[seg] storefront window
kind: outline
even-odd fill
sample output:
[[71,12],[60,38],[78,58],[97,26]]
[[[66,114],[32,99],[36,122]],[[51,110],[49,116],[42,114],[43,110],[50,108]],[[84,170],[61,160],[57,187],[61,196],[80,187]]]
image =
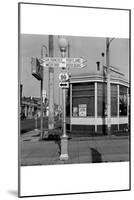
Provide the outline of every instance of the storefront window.
[[70,116],[70,87],[66,92],[66,116]]
[[79,116],[79,117],[94,116],[94,92],[95,94],[94,89],[94,83],[76,83],[72,85],[72,114],[74,117]]
[[[97,108],[98,116],[105,117],[107,116],[107,83],[97,83]],[[111,116],[117,116],[117,85],[115,84],[111,84]]]
[[126,116],[127,114],[127,87],[120,85],[119,90],[119,112],[120,116]]
[[107,102],[106,104],[107,100],[107,89],[106,85],[107,87],[106,83],[97,83],[97,112],[98,116],[105,117],[107,114]]
[[111,84],[111,116],[117,116],[117,85],[115,84]]

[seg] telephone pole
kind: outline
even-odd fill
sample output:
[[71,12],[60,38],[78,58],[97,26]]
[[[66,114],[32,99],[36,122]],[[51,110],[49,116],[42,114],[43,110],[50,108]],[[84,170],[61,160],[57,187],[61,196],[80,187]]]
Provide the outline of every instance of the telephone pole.
[[109,63],[110,65],[109,56],[110,58],[109,53],[110,55],[109,51],[110,43],[112,40],[109,41],[109,38],[106,38],[106,59],[107,75],[107,127],[108,135],[112,134],[111,133],[111,92],[110,77],[110,67]]
[[[48,124],[48,128],[49,130],[53,130],[54,128],[54,68],[50,66],[49,69],[49,86],[48,84],[49,90],[49,115]],[[54,55],[53,39],[53,35],[49,35],[49,57],[53,57]]]
[[[41,88],[40,92],[41,98],[41,130],[40,139],[42,140],[44,136],[43,123],[43,97],[44,83],[44,79],[45,81],[44,76],[44,69],[42,66],[42,75],[41,86],[40,90]],[[45,58],[47,55],[47,49],[46,45],[42,45],[41,50],[41,59]],[[45,48],[45,53],[44,51]]]

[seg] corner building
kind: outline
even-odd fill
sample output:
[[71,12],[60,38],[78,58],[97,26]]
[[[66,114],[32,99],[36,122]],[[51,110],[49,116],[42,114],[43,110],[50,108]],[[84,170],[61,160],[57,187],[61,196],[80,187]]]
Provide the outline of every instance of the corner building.
[[[67,121],[67,129],[77,134],[78,133],[93,135],[98,134],[103,135],[107,135],[107,77],[102,74],[97,73],[95,74],[84,74],[80,76],[72,76],[70,80],[70,85],[69,89],[67,93],[67,103],[66,107]],[[110,84],[111,94],[111,133],[117,133],[121,131],[129,131],[129,83],[127,79],[123,76],[118,75],[111,72]]]

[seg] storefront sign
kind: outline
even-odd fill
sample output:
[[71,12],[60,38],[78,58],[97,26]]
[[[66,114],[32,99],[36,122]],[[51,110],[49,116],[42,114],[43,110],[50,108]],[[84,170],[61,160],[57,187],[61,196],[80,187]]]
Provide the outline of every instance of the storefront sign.
[[85,104],[79,104],[79,116],[84,117],[88,116],[87,115],[87,105]]

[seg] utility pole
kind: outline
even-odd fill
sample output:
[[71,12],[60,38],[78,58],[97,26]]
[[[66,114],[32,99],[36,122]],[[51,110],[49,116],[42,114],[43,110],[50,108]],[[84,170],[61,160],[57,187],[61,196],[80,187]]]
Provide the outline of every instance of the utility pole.
[[[41,103],[40,102],[41,109],[41,113],[40,120],[41,118],[40,123],[40,130],[41,128],[40,137],[41,141],[42,140],[44,135],[43,128],[43,90],[44,76],[44,68],[42,67],[41,66],[42,70],[42,77],[41,82],[40,93],[40,97],[41,101],[40,99]],[[41,59],[42,59],[47,56],[47,47],[44,45],[42,45],[41,50]],[[43,49],[45,48],[46,53],[44,53]]]
[[[49,115],[48,124],[48,128],[49,130],[53,130],[54,128],[54,68],[50,66],[49,69],[49,87],[48,85],[49,89]],[[54,55],[53,39],[53,35],[49,35],[49,57],[53,57]]]
[[[41,117],[40,115],[41,119],[41,128],[40,139],[43,139],[43,99],[42,95],[43,87],[43,78],[41,81],[40,93],[41,105]],[[44,72],[43,68],[42,66],[42,69]],[[43,73],[43,72],[42,71],[42,73]]]
[[109,50],[111,40],[110,42],[108,37],[107,39],[106,37],[106,59],[107,75],[107,127],[108,135],[112,134],[111,133],[111,92],[110,77],[110,72],[109,57],[109,53],[110,55]]
[[41,115],[40,117],[41,121],[40,136],[40,140],[43,139],[43,103],[42,98],[43,82],[43,67],[44,66],[40,65],[39,59],[37,58],[32,58],[31,60],[32,74],[35,78],[39,80],[41,84],[40,89],[40,99]]
[[[42,140],[44,136],[47,136],[44,134],[43,127],[43,112],[44,108],[43,110],[44,98],[44,86],[45,80],[44,67],[42,72],[43,76],[43,79],[41,81],[41,138]],[[41,59],[42,59],[48,56],[47,53],[47,46],[46,45],[42,45],[41,50]],[[45,126],[45,121],[44,124]]]

